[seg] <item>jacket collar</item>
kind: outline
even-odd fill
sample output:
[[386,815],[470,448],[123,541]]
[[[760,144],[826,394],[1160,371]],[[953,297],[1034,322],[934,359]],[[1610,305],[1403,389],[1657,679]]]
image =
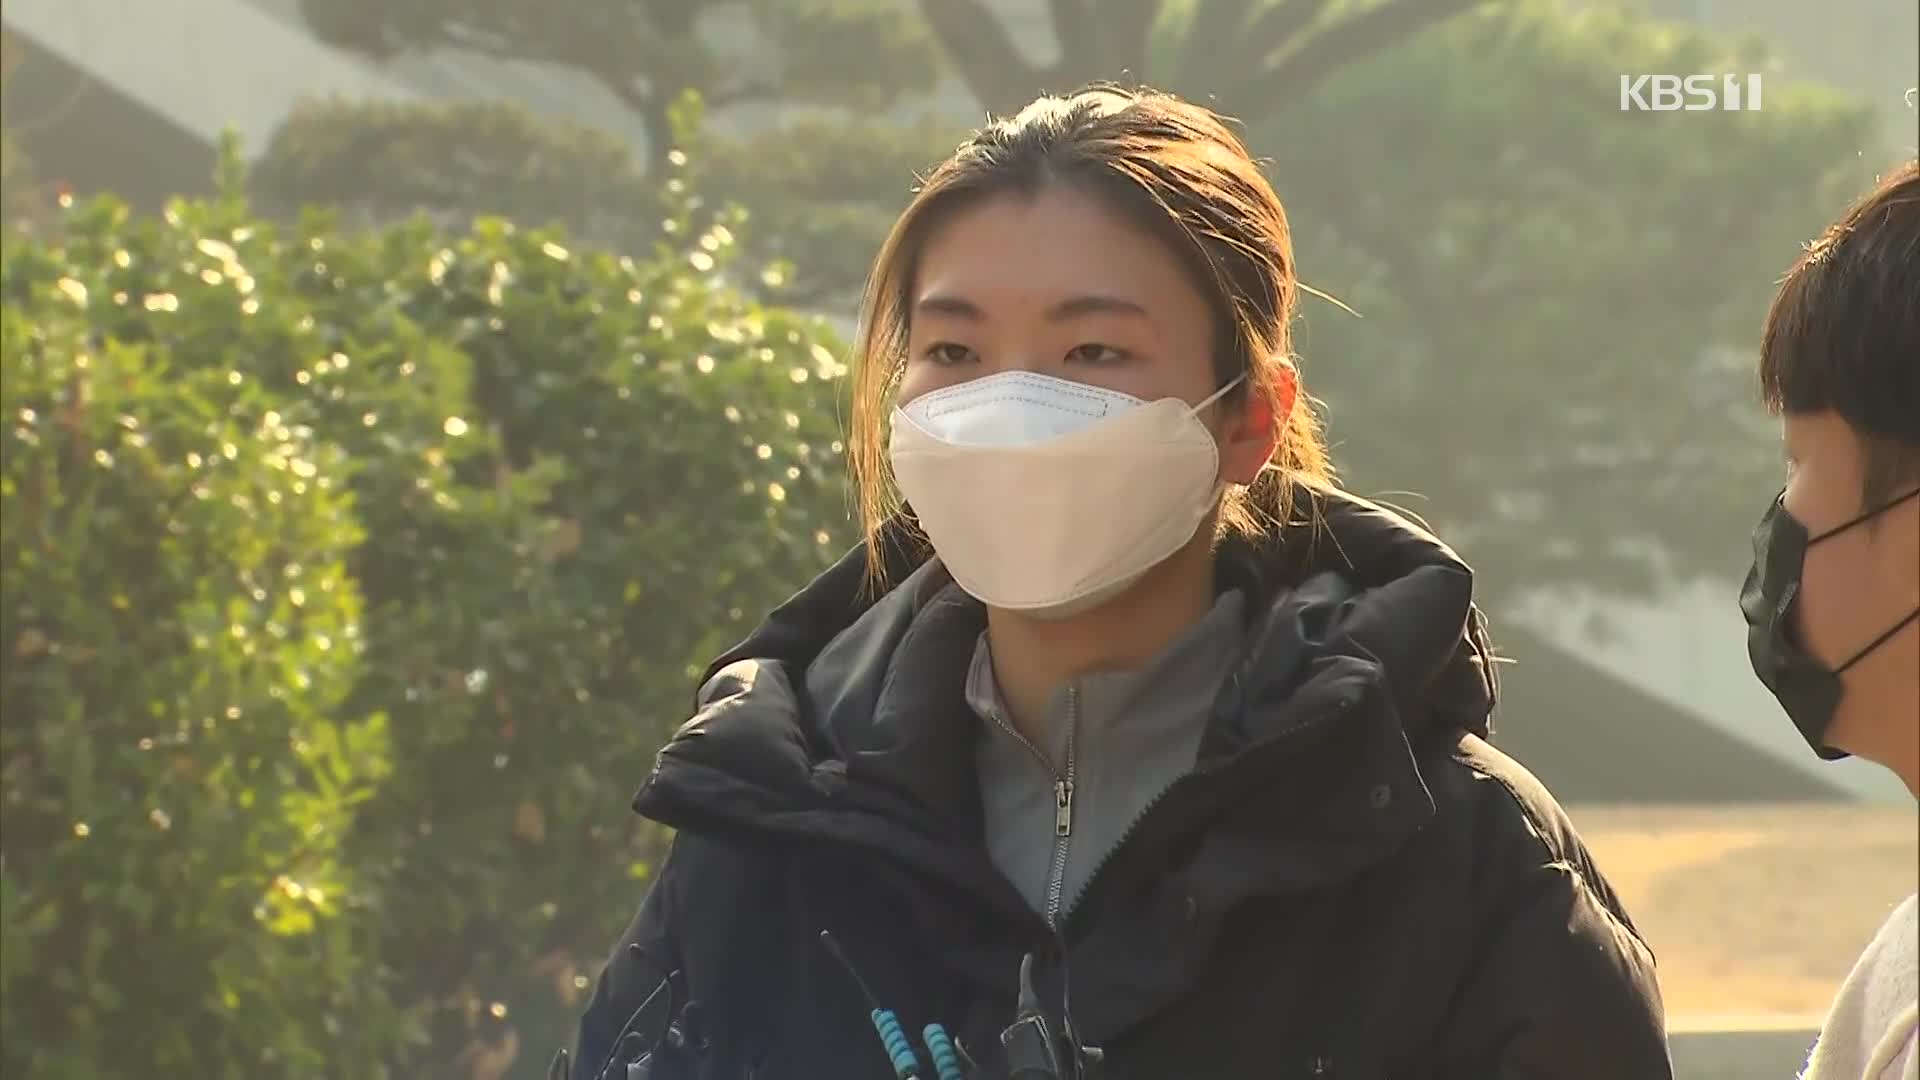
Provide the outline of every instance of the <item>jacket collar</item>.
[[[1200,768],[1209,777],[1179,813],[1158,814],[1134,848],[1172,843],[1241,802],[1272,798],[1271,769],[1313,753],[1315,813],[1233,813],[1243,826],[1220,833],[1258,875],[1217,882],[1222,894],[1311,883],[1303,879],[1348,872],[1394,847],[1433,812],[1415,758],[1421,743],[1485,732],[1496,689],[1483,621],[1471,603],[1471,570],[1437,539],[1386,509],[1342,493],[1307,493],[1319,513],[1262,544],[1228,544],[1217,561],[1226,583],[1263,598],[1245,662],[1222,691],[1202,746]],[[946,575],[897,522],[882,537],[889,579],[900,583],[871,602],[863,596],[868,567],[861,549],[840,560],[710,668],[691,720],[666,744],[635,801],[636,811],[673,827],[851,843],[887,854],[972,891],[997,874],[984,855],[973,746],[981,731],[964,698],[969,661],[985,620],[980,605],[944,587]],[[1009,883],[988,898],[1023,909]]]

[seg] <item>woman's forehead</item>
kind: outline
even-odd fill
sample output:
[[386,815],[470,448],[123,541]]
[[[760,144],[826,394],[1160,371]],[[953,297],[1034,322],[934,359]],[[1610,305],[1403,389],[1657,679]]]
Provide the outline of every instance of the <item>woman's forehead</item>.
[[1091,197],[1067,188],[1052,187],[1032,196],[1013,194],[995,197],[955,213],[932,230],[920,252],[910,304],[917,309],[966,306],[987,314],[1006,309],[1049,310],[1076,299],[1104,298],[1115,311],[1130,307],[1157,313],[1184,295],[1199,301],[1176,259],[1155,236]]

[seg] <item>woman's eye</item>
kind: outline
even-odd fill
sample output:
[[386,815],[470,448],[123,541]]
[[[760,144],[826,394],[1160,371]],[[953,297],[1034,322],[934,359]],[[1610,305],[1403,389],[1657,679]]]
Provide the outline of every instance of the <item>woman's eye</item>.
[[972,351],[961,344],[941,342],[930,345],[923,352],[924,358],[937,365],[946,366],[965,362],[972,357]]
[[1125,350],[1097,343],[1088,343],[1076,346],[1067,353],[1068,362],[1098,365],[1110,365],[1124,361],[1129,355]]

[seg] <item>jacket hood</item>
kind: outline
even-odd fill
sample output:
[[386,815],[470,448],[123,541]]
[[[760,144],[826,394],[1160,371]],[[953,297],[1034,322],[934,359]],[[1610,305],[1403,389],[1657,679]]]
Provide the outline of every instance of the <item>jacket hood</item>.
[[[964,683],[974,644],[986,622],[983,607],[959,591],[903,524],[882,535],[890,591],[869,598],[865,548],[856,548],[770,615],[759,628],[709,667],[690,719],[663,748],[634,803],[638,813],[673,827],[757,838],[776,836],[856,844],[924,864],[929,850],[978,848],[980,810],[971,750],[982,729],[965,703]],[[1423,744],[1453,743],[1464,733],[1486,735],[1497,687],[1483,618],[1472,603],[1472,571],[1431,534],[1391,511],[1346,493],[1303,491],[1297,504],[1318,511],[1259,542],[1229,542],[1216,559],[1222,586],[1247,589],[1253,614],[1245,658],[1216,701],[1200,753],[1200,766],[1225,769],[1270,743],[1292,741],[1305,753],[1320,737],[1294,738],[1311,727],[1346,729],[1348,760],[1334,767],[1378,811],[1383,790],[1406,790],[1393,815],[1363,814],[1381,846],[1417,827],[1434,809],[1414,762]],[[1309,721],[1364,704],[1364,721],[1317,726]],[[1329,828],[1351,849],[1353,833],[1324,805]],[[1341,805],[1344,789],[1326,789],[1322,799]]]

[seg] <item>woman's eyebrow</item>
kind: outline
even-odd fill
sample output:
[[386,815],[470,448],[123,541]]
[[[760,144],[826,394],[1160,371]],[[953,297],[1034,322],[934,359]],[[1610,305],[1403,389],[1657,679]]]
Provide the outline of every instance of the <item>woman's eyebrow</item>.
[[1095,314],[1118,314],[1136,317],[1146,317],[1150,314],[1143,305],[1121,297],[1106,295],[1087,295],[1069,298],[1053,306],[1048,313],[1048,318],[1053,321],[1061,321]]
[[915,314],[932,314],[952,316],[975,321],[985,320],[985,313],[979,306],[964,298],[945,294],[931,294],[920,298],[915,302],[914,309]]
[[[1090,315],[1115,314],[1146,318],[1150,313],[1144,305],[1123,297],[1101,294],[1089,294],[1066,298],[1052,305],[1046,313],[1049,321],[1065,321]],[[936,293],[921,297],[914,305],[916,314],[939,314],[977,321],[986,320],[986,313],[979,305],[963,297]]]

